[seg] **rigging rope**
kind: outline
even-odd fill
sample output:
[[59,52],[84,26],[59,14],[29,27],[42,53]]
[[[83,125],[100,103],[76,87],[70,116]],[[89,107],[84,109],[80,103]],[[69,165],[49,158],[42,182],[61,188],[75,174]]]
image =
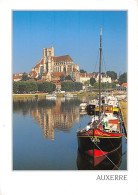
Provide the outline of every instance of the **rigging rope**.
[[105,74],[107,71],[104,58],[103,52],[102,51],[102,55],[103,61],[102,59],[103,65],[104,68],[105,66]]
[[95,66],[94,68],[94,72],[95,72],[97,63],[98,61],[99,54],[99,50],[98,49],[98,53]]

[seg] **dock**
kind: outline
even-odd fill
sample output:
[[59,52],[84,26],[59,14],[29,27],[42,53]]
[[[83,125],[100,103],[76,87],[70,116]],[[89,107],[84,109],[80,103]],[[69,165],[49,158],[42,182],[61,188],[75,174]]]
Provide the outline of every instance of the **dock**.
[[127,134],[127,102],[126,102],[122,100],[123,101],[119,101],[120,108],[122,116],[122,117],[124,124],[126,132]]

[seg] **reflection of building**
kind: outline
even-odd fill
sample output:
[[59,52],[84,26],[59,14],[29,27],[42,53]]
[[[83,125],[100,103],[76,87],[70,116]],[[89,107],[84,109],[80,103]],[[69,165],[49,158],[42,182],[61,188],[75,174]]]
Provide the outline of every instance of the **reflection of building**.
[[38,124],[42,127],[43,131],[43,137],[49,139],[54,140],[54,133],[55,129],[60,129],[64,131],[67,131],[73,126],[74,122],[78,122],[79,120],[79,107],[72,105],[70,109],[68,110],[60,108],[62,107],[62,104],[67,104],[67,102],[64,102],[59,99],[58,100],[54,108],[39,108],[30,111],[32,118],[36,120]]

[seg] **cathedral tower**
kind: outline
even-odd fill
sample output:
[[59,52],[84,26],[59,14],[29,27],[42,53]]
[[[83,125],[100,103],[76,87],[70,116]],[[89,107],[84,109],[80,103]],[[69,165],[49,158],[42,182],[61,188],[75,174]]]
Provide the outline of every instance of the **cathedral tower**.
[[43,60],[44,72],[53,72],[53,65],[52,60],[53,62],[52,57],[54,57],[54,49],[53,44],[51,48],[47,47],[48,48],[43,48]]

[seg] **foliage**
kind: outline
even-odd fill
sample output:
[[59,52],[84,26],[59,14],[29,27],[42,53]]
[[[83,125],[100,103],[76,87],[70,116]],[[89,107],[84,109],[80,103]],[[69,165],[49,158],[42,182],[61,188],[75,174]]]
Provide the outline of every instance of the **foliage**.
[[22,81],[26,81],[30,79],[29,78],[27,74],[25,73],[23,73],[22,77]]
[[86,73],[88,72],[82,69],[80,69],[80,73]]
[[127,73],[126,72],[124,73],[121,75],[120,74],[119,81],[120,84],[127,83]]
[[108,71],[106,72],[107,76],[111,77],[112,80],[116,80],[117,78],[117,73],[113,71]]
[[95,78],[91,77],[90,80],[90,84],[93,86],[96,81]]
[[52,83],[48,82],[41,83],[33,82],[20,81],[16,82],[13,82],[13,93],[28,93],[38,91],[38,90],[42,92],[51,92],[55,90],[56,86]]
[[19,84],[18,83],[20,82],[13,82],[13,93],[17,93],[19,89]]
[[45,92],[50,92],[54,91],[56,87],[55,84],[54,84],[50,82],[42,82],[44,83],[39,83],[38,86],[38,91]]
[[[116,88],[116,84],[114,83],[110,83],[106,82],[108,83],[101,83],[101,89],[105,89]],[[99,88],[99,83],[97,82],[94,83],[94,88],[97,89]]]
[[72,80],[71,76],[69,75],[68,74],[65,78],[65,80]]
[[63,82],[65,80],[65,76],[62,74],[60,77],[60,82]]
[[61,90],[64,91],[69,91],[69,92],[82,90],[82,83],[78,82],[62,82],[61,85]]
[[39,75],[38,78],[38,80],[42,78],[42,75]]
[[88,80],[84,82],[86,83],[84,84],[88,84],[89,85],[90,84],[90,80]]

